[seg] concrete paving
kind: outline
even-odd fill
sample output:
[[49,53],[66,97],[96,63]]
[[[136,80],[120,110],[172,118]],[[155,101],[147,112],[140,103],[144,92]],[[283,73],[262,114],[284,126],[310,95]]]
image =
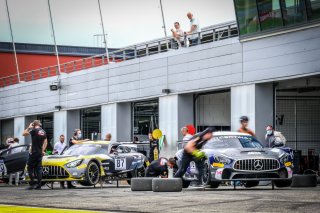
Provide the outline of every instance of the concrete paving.
[[310,188],[277,188],[273,191],[270,186],[261,186],[248,189],[241,187],[234,191],[232,186],[223,186],[217,189],[189,188],[177,193],[132,192],[129,186],[122,185],[118,188],[114,185],[106,185],[102,188],[84,187],[79,187],[75,189],[60,189],[58,184],[54,185],[55,189],[50,189],[45,187],[40,191],[31,191],[25,190],[25,186],[14,187],[0,184],[0,204],[26,205],[31,206],[59,208],[65,208],[119,212],[224,212],[319,212],[320,206],[320,187]]

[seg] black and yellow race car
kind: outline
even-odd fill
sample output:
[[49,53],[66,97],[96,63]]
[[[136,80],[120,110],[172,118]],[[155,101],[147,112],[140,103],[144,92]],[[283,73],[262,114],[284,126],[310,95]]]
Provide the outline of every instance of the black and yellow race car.
[[[61,155],[44,156],[42,161],[43,173],[42,182],[45,183],[67,181],[76,181],[82,185],[87,186],[93,186],[113,175],[113,172],[122,173],[138,174],[138,170],[142,170],[140,165],[144,166],[146,158],[139,153],[137,154],[141,157],[133,157],[127,153],[122,151],[122,149],[128,150],[127,148],[116,142],[100,141],[89,141],[73,145]],[[29,181],[28,173],[26,171],[26,181]],[[135,175],[131,176],[127,175],[128,178],[135,177]],[[144,177],[144,174],[140,175]]]

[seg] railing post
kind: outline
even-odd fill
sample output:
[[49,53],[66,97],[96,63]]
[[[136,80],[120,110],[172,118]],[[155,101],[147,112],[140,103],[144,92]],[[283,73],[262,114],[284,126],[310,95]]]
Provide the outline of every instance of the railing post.
[[64,72],[67,73],[66,64],[64,64]]
[[50,67],[47,68],[48,74],[49,77],[51,75],[50,71]]
[[113,53],[112,57],[112,61],[115,62],[115,55]]
[[213,41],[217,40],[216,39],[216,33],[214,28],[213,30]]
[[158,45],[158,53],[161,53],[161,42],[159,40]]
[[84,63],[85,59],[82,59],[82,69],[84,69]]
[[24,81],[28,81],[26,79],[26,73],[25,71],[23,77],[24,75]]
[[188,36],[184,35],[184,47],[188,47],[189,45],[187,43],[187,37]]
[[74,60],[73,65],[73,71],[77,70],[76,69],[76,62]]
[[96,66],[95,65],[95,61],[94,58],[91,58],[92,62],[92,67]]
[[58,65],[58,66],[57,67],[56,65],[56,75],[60,74],[59,73],[59,67],[58,67],[59,66],[61,65]]
[[134,46],[134,58],[137,58],[137,46]]
[[198,45],[201,44],[201,32],[199,32],[198,35],[198,42],[197,43]]
[[232,26],[228,25],[228,38],[232,37],[231,36],[231,27]]
[[42,78],[41,67],[39,70],[39,78],[41,79]]
[[12,83],[12,75],[9,79],[9,85],[13,84]]
[[102,56],[102,65],[104,65],[104,60],[105,56],[103,54]]
[[31,74],[31,79],[33,82],[34,78],[34,71],[32,69]]
[[149,54],[148,44],[146,44],[146,56],[150,55]]

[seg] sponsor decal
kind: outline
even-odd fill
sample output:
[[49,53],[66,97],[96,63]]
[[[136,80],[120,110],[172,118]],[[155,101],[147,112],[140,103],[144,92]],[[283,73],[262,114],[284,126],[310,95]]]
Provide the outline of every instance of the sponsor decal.
[[222,163],[213,163],[213,165],[212,163],[213,167],[223,168],[224,166],[224,164]]
[[285,164],[283,164],[287,167],[289,167],[293,164],[290,162],[285,162]]
[[248,155],[261,155],[261,153],[259,152],[248,152]]

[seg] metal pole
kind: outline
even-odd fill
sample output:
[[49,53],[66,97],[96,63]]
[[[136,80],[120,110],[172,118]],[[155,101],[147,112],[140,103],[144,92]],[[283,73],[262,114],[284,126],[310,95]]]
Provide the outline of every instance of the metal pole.
[[13,34],[11,22],[9,11],[8,3],[7,0],[4,2],[6,2],[6,6],[8,19],[10,30],[11,37],[13,48],[15,60],[16,70],[17,71],[18,83],[20,83],[20,80],[19,69],[17,57],[15,45]]
[[107,58],[107,62],[109,65],[109,54],[107,45],[107,41],[104,27],[102,15],[101,9],[100,0],[98,0],[98,4],[99,8],[100,16],[102,29],[104,42],[105,44],[105,49]]
[[50,0],[48,0],[48,6],[50,18],[51,27],[53,36],[54,44],[55,48],[55,52],[57,60],[58,68],[58,79],[59,79],[61,72],[60,68],[60,64],[58,50],[56,42],[54,29],[52,15],[51,11]]
[[167,51],[169,48],[167,36],[165,22],[163,9],[162,4],[162,0],[160,0],[160,6],[162,15],[163,27],[165,36]]

